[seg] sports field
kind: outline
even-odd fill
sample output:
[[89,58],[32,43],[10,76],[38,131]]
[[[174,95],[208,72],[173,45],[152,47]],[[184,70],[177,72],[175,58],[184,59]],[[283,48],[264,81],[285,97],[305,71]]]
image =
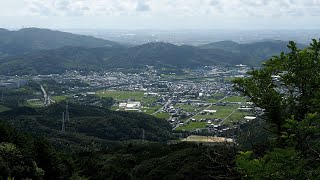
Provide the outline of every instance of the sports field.
[[181,141],[194,142],[201,142],[218,143],[222,143],[226,142],[231,143],[233,142],[233,140],[229,138],[220,137],[206,136],[201,136],[191,135]]

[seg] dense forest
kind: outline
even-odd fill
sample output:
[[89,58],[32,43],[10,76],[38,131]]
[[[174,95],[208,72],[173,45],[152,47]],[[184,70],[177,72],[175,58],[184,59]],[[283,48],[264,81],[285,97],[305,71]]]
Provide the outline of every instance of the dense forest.
[[1,121],[9,123],[20,130],[45,137],[52,143],[62,148],[71,150],[73,151],[85,149],[94,143],[94,147],[107,147],[117,141],[138,140],[142,140],[143,130],[145,135],[145,140],[159,142],[164,142],[170,139],[174,139],[172,134],[170,125],[164,120],[140,113],[117,112],[94,106],[89,106],[69,103],[68,108],[70,118],[69,122],[65,122],[65,132],[61,133],[62,127],[62,113],[66,111],[66,103],[61,103],[59,104],[54,104],[48,107],[40,108],[20,107],[0,113],[0,117]]

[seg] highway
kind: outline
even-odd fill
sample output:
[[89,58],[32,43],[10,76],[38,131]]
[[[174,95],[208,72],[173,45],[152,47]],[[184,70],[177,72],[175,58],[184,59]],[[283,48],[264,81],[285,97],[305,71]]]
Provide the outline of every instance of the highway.
[[40,85],[40,87],[42,91],[44,98],[44,105],[47,106],[51,104],[51,102],[55,103],[55,101],[54,101],[50,98],[42,85]]
[[41,84],[40,87],[42,91],[44,98],[44,104],[45,106],[50,105],[50,99],[49,101],[48,96],[43,86]]

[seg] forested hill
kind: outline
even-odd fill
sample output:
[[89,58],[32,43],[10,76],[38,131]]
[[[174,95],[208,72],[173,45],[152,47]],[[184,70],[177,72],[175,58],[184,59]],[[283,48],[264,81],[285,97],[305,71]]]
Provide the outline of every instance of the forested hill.
[[[267,40],[263,41],[245,44],[241,44],[231,41],[224,41],[212,43],[200,46],[198,47],[202,49],[215,50],[222,50],[234,53],[240,55],[244,57],[247,57],[245,64],[249,64],[256,65],[260,64],[263,61],[275,55],[277,55],[281,52],[288,52],[289,50],[287,46],[288,42],[277,40]],[[302,44],[298,44],[299,49],[303,49],[307,47],[307,46]]]
[[179,46],[167,43],[150,43],[134,47],[123,47],[117,46],[105,48],[105,47],[94,48],[78,47],[67,47],[51,50],[43,50],[30,53],[20,56],[6,58],[1,60],[0,67],[0,74],[8,74],[12,75],[19,74],[41,74],[62,73],[68,70],[99,70],[117,68],[123,68],[142,67],[148,65],[152,65],[162,67],[172,67],[176,68],[187,67],[198,67],[208,65],[233,65],[238,64],[259,65],[265,60],[283,51],[287,51],[286,43],[281,41],[269,41],[250,44],[239,44],[232,42],[221,42],[199,47],[189,46],[185,45]]
[[23,29],[16,31],[11,31],[4,29],[0,29],[0,54],[15,55],[19,55],[30,52],[35,50],[52,49],[60,48],[65,46],[86,47],[104,47],[119,46],[118,43],[106,40],[95,38],[91,36],[78,35],[59,31],[55,31],[47,29],[29,28],[25,28],[27,29]]
[[66,133],[61,133],[62,123],[62,114],[65,110],[65,104],[55,104],[48,107],[37,109],[26,107],[16,108],[12,110],[0,113],[0,121],[6,121],[8,122],[20,130],[44,137],[48,138],[52,143],[63,148],[79,149],[80,150],[86,146],[91,146],[93,142],[98,145],[110,145],[110,142],[115,141],[138,140],[142,139],[143,129],[145,135],[145,139],[149,141],[163,142],[173,138],[170,125],[164,120],[140,113],[117,112],[102,108],[91,106],[86,106],[75,104],[69,104],[70,120],[65,125]]
[[[0,122],[0,179],[32,179],[39,180],[43,179],[47,180],[66,179],[88,179],[92,180],[111,179],[120,179],[122,180],[131,179],[211,179],[216,176],[226,179],[240,179],[239,174],[233,169],[235,152],[223,145],[211,147],[192,144],[180,143],[176,145],[167,145],[163,143],[145,142],[139,141],[119,143],[113,147],[105,148],[98,147],[94,148],[89,148],[77,153],[59,148],[53,148],[49,142],[44,138],[34,137],[15,129],[6,123]],[[91,146],[95,146],[94,142],[91,142]],[[84,149],[87,145],[83,142]]]

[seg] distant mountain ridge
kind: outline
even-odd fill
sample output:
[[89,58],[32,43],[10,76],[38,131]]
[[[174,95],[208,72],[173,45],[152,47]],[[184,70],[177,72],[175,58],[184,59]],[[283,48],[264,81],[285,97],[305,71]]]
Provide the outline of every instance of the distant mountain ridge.
[[198,67],[208,65],[233,65],[238,64],[259,65],[265,60],[283,51],[287,51],[286,43],[274,43],[270,42],[264,43],[262,42],[255,45],[239,45],[239,47],[232,47],[228,46],[224,50],[222,46],[206,48],[208,47],[181,46],[165,43],[150,43],[129,48],[116,46],[107,48],[101,47],[97,48],[71,47],[70,46],[57,49],[36,51],[20,56],[5,58],[0,61],[0,74],[7,74],[11,75],[20,74],[43,74],[62,73],[68,70],[81,70],[86,71],[90,70],[97,71],[115,68],[133,68],[142,67],[148,65],[163,67],[179,68],[186,67]]
[[65,32],[49,30],[50,29],[28,28],[24,28],[26,29],[21,29],[17,31],[11,31],[4,29],[0,29],[0,51],[2,54],[15,55],[19,55],[37,50],[45,50],[61,48],[65,46],[71,46],[92,48],[97,47],[108,47],[119,46],[118,43],[102,39],[99,39],[91,36],[79,35],[74,34]]
[[[277,55],[281,52],[288,52],[289,49],[287,48],[288,42],[283,41],[279,40],[264,40],[266,41],[252,42],[254,43],[241,44],[231,41],[224,41],[212,43],[200,46],[199,47],[199,48],[204,49],[216,49],[225,50],[236,54],[240,54],[248,57],[247,62],[246,60],[245,64],[254,65],[258,65],[263,61],[275,55]],[[306,48],[307,46],[302,44],[298,44],[298,47],[302,49]]]
[[[77,35],[62,32],[43,29],[33,29],[24,29],[17,31],[9,31],[4,29],[0,29],[0,74],[12,75],[21,74],[43,74],[62,73],[68,70],[98,71],[107,69],[118,68],[139,68],[148,65],[163,67],[179,68],[186,67],[190,68],[199,67],[207,65],[226,65],[245,64],[253,66],[261,65],[261,62],[279,53],[288,51],[287,42],[281,41],[264,41],[246,44],[241,44],[231,41],[222,41],[196,47],[187,45],[178,46],[173,44],[160,42],[149,43],[137,46],[131,47],[122,46],[114,42],[95,38],[94,37]],[[299,45],[300,49],[306,46]],[[8,33],[8,36],[3,35]]]
[[161,67],[181,68],[182,67],[199,67],[205,65],[212,65],[216,64],[225,65],[244,63],[247,58],[237,54],[235,54],[221,50],[211,50],[201,49],[191,46],[179,46],[163,43],[151,43],[130,48],[122,47],[98,48],[70,47],[71,46],[50,50],[43,50],[29,53],[22,56],[11,57],[0,60],[0,74],[14,75],[19,74],[43,74],[62,73],[68,70],[78,70],[87,71],[89,70],[98,71],[106,69],[119,68],[136,68],[143,67],[147,65],[151,65]]

